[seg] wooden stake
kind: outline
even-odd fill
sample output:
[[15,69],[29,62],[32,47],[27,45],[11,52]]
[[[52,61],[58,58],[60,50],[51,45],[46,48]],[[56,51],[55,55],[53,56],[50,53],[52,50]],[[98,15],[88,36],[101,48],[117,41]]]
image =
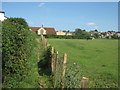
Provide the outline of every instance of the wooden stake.
[[55,61],[55,67],[54,80],[54,89],[56,86],[56,77],[58,66],[58,52],[57,50]]
[[55,65],[55,70],[57,70],[58,66],[58,50],[56,53]]
[[64,88],[64,79],[66,66],[67,58],[67,54],[65,52],[64,56],[63,61],[62,73],[61,78],[61,88]]
[[81,88],[88,88],[89,80],[88,78],[84,77],[83,76],[81,83]]
[[44,39],[44,47],[46,50],[47,46],[47,41],[48,40]]
[[46,40],[46,49],[47,47],[47,38]]
[[41,35],[41,40],[43,40],[43,35]]
[[51,63],[52,75],[54,71],[54,47],[52,47],[51,58]]

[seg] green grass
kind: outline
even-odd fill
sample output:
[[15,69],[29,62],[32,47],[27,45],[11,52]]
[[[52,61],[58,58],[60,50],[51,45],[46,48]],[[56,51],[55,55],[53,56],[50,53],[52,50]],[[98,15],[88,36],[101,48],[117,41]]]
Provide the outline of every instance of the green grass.
[[[109,88],[109,87],[113,88],[119,86],[117,85],[118,83],[118,40],[107,39],[103,39],[87,40],[89,41],[82,39],[48,39],[48,41],[51,45],[55,47],[56,51],[59,51],[59,54],[62,55],[67,52],[68,56],[67,62],[70,63],[75,63],[80,66],[80,72],[84,77],[88,77],[90,81],[89,86],[91,88]],[[81,77],[80,78],[81,80]]]
[[[44,74],[43,72],[43,68],[40,68],[40,64],[39,61],[44,58],[45,50],[43,44],[42,40],[41,42],[39,38],[40,37],[36,37],[36,43],[35,41],[34,45],[32,45],[34,49],[32,51],[30,57],[29,55],[28,67],[29,65],[29,70],[27,70],[27,73],[29,73],[25,76],[24,77],[16,74],[10,74],[5,80],[3,84],[2,83],[3,88],[48,88],[52,87],[52,77],[49,75]],[[48,73],[45,69],[44,72]]]
[[39,44],[37,48],[36,47],[38,55],[39,56],[38,59],[37,65],[38,63],[37,67],[38,65],[38,71],[37,72],[39,73],[38,84],[39,82],[39,87],[42,88],[49,88],[53,87],[52,78],[51,74],[49,72],[51,71],[47,71],[50,69],[40,66],[44,64],[44,63],[39,62],[42,61],[47,61],[45,60],[46,56],[45,58],[46,53],[46,49],[45,51],[43,41],[40,40],[40,36],[38,39],[37,37],[37,40]]

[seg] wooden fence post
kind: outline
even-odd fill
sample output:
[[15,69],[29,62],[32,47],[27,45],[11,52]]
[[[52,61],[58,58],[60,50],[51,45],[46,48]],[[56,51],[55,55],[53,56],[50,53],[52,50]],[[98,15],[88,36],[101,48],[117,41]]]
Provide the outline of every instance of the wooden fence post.
[[81,83],[81,88],[88,88],[89,80],[88,78],[84,77],[83,76]]
[[42,34],[40,39],[43,40],[43,36]]
[[52,47],[51,58],[51,63],[52,75],[54,71],[54,47]]
[[44,47],[46,50],[47,46],[47,39],[44,38]]
[[42,42],[45,49],[45,37],[43,36]]
[[58,66],[58,50],[56,53],[55,63],[55,67],[54,80],[54,89],[56,86],[56,78]]
[[58,66],[58,50],[56,53],[55,64],[55,70],[57,70]]
[[64,79],[66,66],[67,58],[67,54],[65,52],[63,59],[63,64],[61,77],[61,86],[60,84],[61,88],[64,88]]
[[46,40],[46,49],[47,47],[47,38]]

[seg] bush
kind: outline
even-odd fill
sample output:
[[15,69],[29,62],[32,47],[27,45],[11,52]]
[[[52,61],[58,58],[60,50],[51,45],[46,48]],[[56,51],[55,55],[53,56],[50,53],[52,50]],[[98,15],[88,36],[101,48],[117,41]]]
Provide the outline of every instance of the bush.
[[46,39],[47,38],[52,38],[65,39],[85,39],[91,36],[88,34],[84,34],[82,35],[44,35]]
[[118,36],[114,34],[114,35],[111,36],[111,38],[115,39],[119,39],[120,37],[118,37]]
[[[24,19],[20,18],[9,18],[2,22],[2,66],[3,78],[4,82],[3,83],[3,87],[8,88],[22,87],[25,85],[21,84],[25,80],[26,76],[28,80],[30,76],[30,72],[33,67],[34,69],[35,62],[36,63],[38,58],[37,57],[37,52],[35,53],[34,51],[38,44],[37,45],[36,36],[32,31],[29,31],[28,25],[26,21]],[[33,79],[35,79],[34,76]],[[31,81],[30,83],[32,83]]]
[[[27,27],[26,29],[27,23],[26,24],[24,23],[24,25],[20,25],[19,23],[19,19],[20,21],[24,19],[12,18],[11,18],[6,20],[3,23],[2,31],[2,35],[3,41],[2,40],[3,54],[2,62],[3,66],[3,72],[4,76],[6,74],[11,74],[9,73],[16,74],[18,73],[21,74],[25,73],[26,61],[27,57],[26,52],[26,46],[25,46],[27,34]],[[24,22],[26,21],[22,21]]]

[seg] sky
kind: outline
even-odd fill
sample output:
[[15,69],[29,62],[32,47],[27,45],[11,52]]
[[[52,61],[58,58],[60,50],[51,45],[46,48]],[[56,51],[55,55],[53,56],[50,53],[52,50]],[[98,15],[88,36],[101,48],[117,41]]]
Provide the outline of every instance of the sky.
[[103,32],[112,30],[117,31],[118,31],[118,2],[3,2],[2,5],[2,10],[5,11],[5,16],[10,17],[21,17],[25,19],[28,22],[29,26],[36,27],[41,27],[43,23],[44,27],[54,27],[56,31],[61,31],[66,30],[73,31],[77,28],[84,29],[87,31],[98,29],[96,30]]

